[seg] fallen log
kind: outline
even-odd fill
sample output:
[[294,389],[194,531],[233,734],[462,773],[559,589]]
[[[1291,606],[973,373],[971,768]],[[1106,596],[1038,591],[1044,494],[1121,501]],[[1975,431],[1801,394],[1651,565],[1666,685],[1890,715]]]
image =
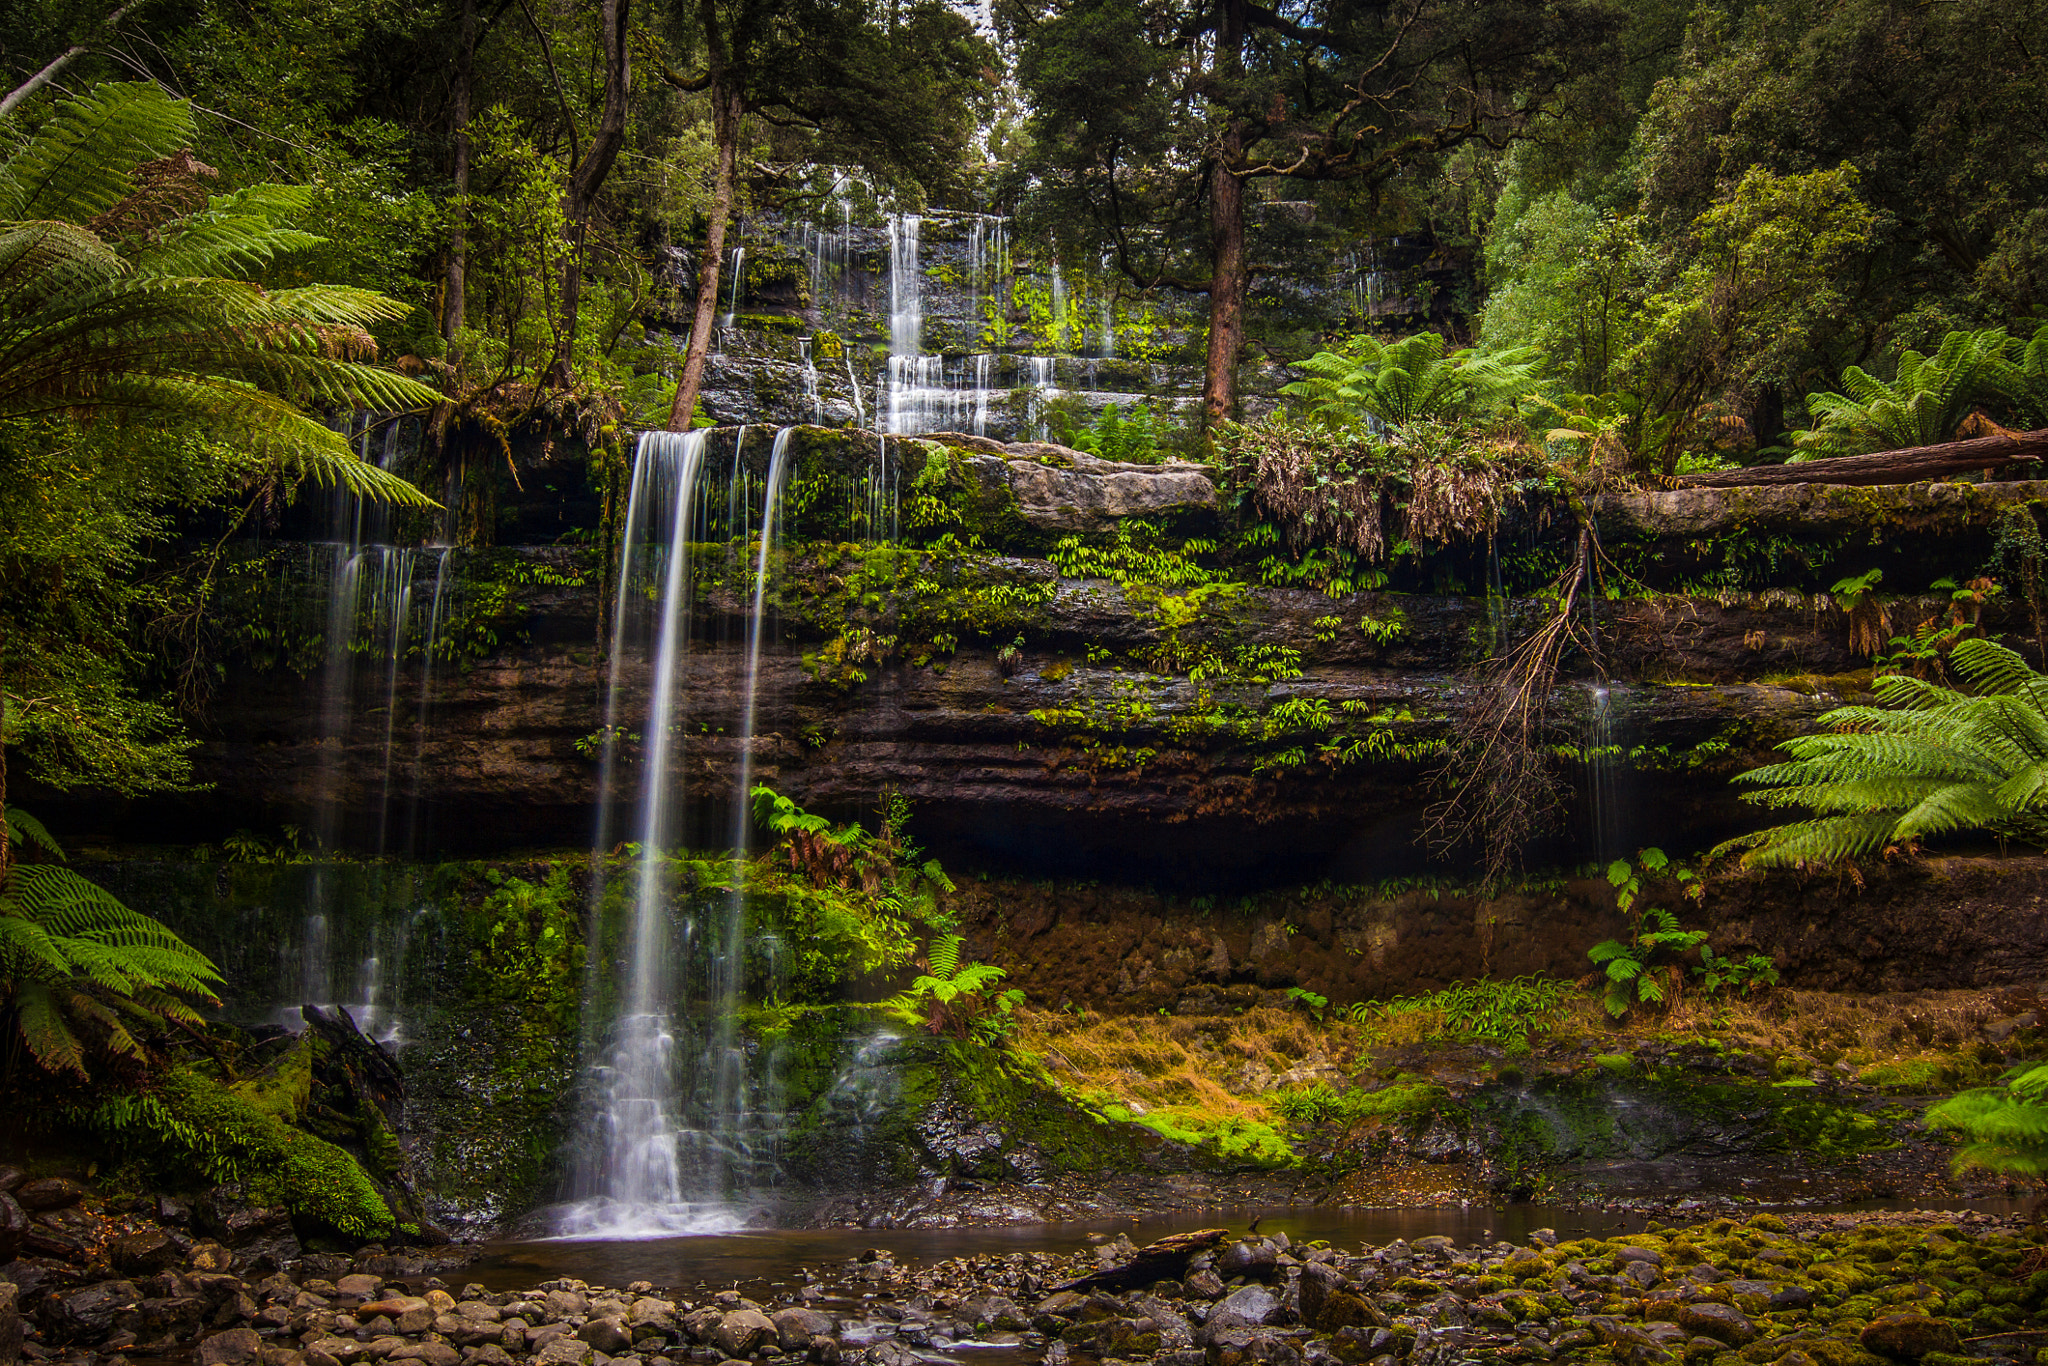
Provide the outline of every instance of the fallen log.
[[2048,428],[2010,435],[2000,434],[1926,446],[1785,464],[1712,471],[1677,476],[1670,485],[1677,488],[1726,487],[1812,483],[1855,485],[1909,484],[2011,463],[2038,461],[2048,454]]
[[1147,1287],[1161,1280],[1174,1280],[1182,1277],[1188,1264],[1196,1255],[1213,1249],[1229,1235],[1228,1229],[1208,1229],[1171,1235],[1138,1249],[1133,1260],[1119,1267],[1106,1268],[1052,1289],[1056,1291],[1115,1290]]

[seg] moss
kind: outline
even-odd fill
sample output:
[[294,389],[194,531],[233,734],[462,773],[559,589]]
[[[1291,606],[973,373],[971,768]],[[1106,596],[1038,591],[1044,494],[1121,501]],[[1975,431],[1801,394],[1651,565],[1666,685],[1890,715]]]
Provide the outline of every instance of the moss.
[[391,1235],[394,1217],[366,1173],[345,1151],[311,1134],[294,1128],[241,1093],[190,1069],[176,1069],[164,1078],[161,1095],[171,1114],[193,1135],[165,1134],[166,1144],[201,1175],[211,1180],[240,1180],[253,1199],[283,1205],[299,1221],[361,1241],[378,1241]]

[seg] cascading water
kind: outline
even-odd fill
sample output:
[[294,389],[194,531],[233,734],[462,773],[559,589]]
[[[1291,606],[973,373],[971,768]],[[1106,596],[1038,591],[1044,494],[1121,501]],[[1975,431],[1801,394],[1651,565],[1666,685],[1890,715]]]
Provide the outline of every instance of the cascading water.
[[[641,732],[645,737],[626,938],[614,960],[624,964],[611,1031],[591,1047],[595,1119],[573,1157],[571,1203],[560,1212],[554,1231],[564,1237],[654,1237],[732,1229],[745,1223],[744,1193],[770,1177],[782,1120],[773,1084],[752,1075],[738,1023],[750,949],[772,961],[775,945],[746,942],[744,875],[768,588],[777,543],[780,501],[788,477],[792,429],[783,429],[772,444],[765,479],[754,483],[740,438],[722,496],[706,460],[707,433],[649,433],[641,440],[628,500],[608,706],[599,849],[610,848],[620,822],[609,797],[619,776],[628,662],[642,638],[651,650],[650,687]],[[675,884],[672,856],[690,827],[680,770],[689,703],[687,680],[694,602],[692,546],[723,535],[744,552],[754,541],[758,534],[747,625],[729,890],[714,906],[691,905]],[[602,913],[602,885],[594,893],[593,913]],[[641,608],[654,588],[652,621]]]
[[1624,816],[1621,791],[1628,757],[1614,714],[1610,688],[1603,683],[1588,687],[1587,723],[1584,738],[1586,796],[1590,841],[1595,857],[1602,866],[1624,856]]

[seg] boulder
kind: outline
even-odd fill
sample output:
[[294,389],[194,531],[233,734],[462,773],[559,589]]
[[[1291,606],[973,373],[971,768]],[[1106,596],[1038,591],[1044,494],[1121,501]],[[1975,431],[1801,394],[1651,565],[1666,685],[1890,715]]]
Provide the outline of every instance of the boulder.
[[117,1315],[134,1308],[142,1298],[133,1282],[120,1280],[103,1282],[66,1293],[46,1295],[40,1310],[43,1327],[57,1342],[78,1343],[98,1342],[114,1330]]
[[23,1183],[13,1193],[15,1198],[25,1210],[36,1212],[65,1208],[79,1203],[86,1191],[78,1181],[62,1177],[51,1177]]
[[1215,1305],[1205,1320],[1201,1337],[1205,1345],[1212,1345],[1217,1333],[1225,1329],[1240,1327],[1260,1327],[1272,1322],[1280,1315],[1281,1301],[1271,1291],[1260,1285],[1247,1285],[1234,1291]]
[[534,1354],[533,1360],[541,1366],[589,1366],[593,1352],[589,1345],[570,1335],[563,1335],[550,1340]]
[[711,1333],[711,1343],[732,1358],[747,1356],[759,1348],[777,1339],[776,1325],[759,1310],[742,1308],[725,1313]]
[[10,1259],[17,1254],[31,1226],[28,1213],[11,1194],[0,1192],[0,1259]]
[[785,1354],[803,1354],[808,1352],[812,1338],[821,1335],[831,1335],[836,1329],[836,1321],[828,1314],[799,1307],[778,1309],[770,1318],[776,1332],[779,1345]]
[[[1216,487],[1200,466],[1177,461],[1159,465],[1140,465],[1109,461],[1048,443],[1019,443],[1006,446],[1003,471],[1020,518],[1035,530],[1052,535],[1095,534],[1112,531],[1125,516],[1214,519],[1219,505]],[[992,462],[985,455],[968,462],[978,468]]]
[[161,1228],[147,1228],[116,1237],[108,1246],[107,1252],[116,1269],[125,1275],[145,1277],[183,1264],[189,1245]]
[[569,1317],[586,1315],[589,1309],[589,1298],[580,1291],[557,1289],[547,1291],[544,1314],[548,1322],[558,1322]]
[[1677,1324],[1688,1333],[1715,1339],[1731,1346],[1740,1347],[1758,1336],[1759,1330],[1746,1315],[1731,1305],[1710,1301],[1689,1304],[1679,1311]]
[[0,1280],[0,1366],[13,1366],[18,1360],[27,1329],[18,1307],[19,1288],[11,1282]]
[[623,1353],[632,1346],[634,1338],[632,1333],[621,1319],[609,1317],[589,1319],[577,1332],[576,1336],[589,1344],[597,1351],[613,1356]]
[[341,1276],[336,1283],[336,1290],[338,1294],[367,1301],[377,1299],[384,1283],[381,1277],[356,1273]]
[[1214,1265],[1215,1272],[1226,1281],[1238,1277],[1264,1280],[1271,1277],[1277,1265],[1277,1250],[1269,1241],[1262,1239],[1245,1239],[1230,1244],[1217,1255]]
[[1959,1337],[1954,1328],[1945,1321],[1921,1314],[1902,1313],[1885,1315],[1873,1320],[1860,1334],[1859,1341],[1864,1349],[1878,1355],[1907,1360],[1917,1360],[1933,1352],[1960,1353]]
[[196,1356],[197,1366],[263,1366],[263,1341],[254,1329],[239,1327],[211,1335],[200,1342]]

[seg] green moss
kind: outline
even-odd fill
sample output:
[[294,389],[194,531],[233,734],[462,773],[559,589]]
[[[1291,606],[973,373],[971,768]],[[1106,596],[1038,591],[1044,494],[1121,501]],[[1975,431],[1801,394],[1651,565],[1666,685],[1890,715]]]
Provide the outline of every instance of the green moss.
[[171,1133],[162,1136],[166,1146],[199,1174],[212,1181],[240,1180],[254,1200],[284,1205],[296,1219],[362,1241],[378,1241],[391,1235],[393,1214],[363,1169],[345,1151],[311,1134],[294,1128],[241,1094],[191,1069],[176,1069],[163,1078],[162,1103],[192,1137]]

